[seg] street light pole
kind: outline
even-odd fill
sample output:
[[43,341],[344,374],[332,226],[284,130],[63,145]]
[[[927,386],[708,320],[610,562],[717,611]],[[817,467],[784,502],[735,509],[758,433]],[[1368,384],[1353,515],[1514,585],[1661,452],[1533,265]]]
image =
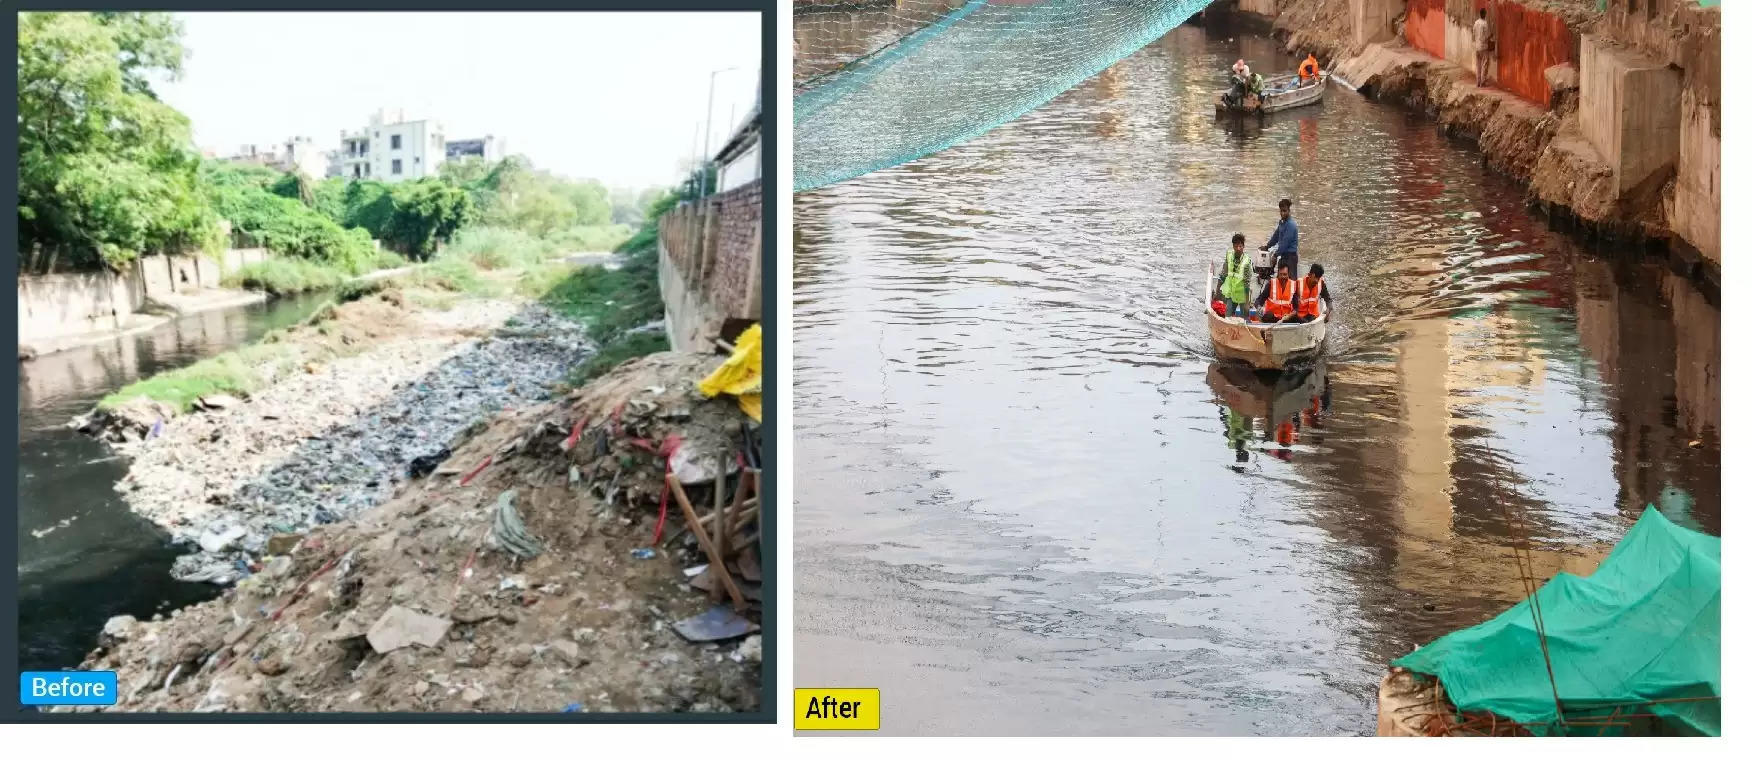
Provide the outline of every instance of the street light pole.
[[718,74],[740,70],[740,65],[712,71],[709,79],[708,94],[708,110],[705,129],[705,145],[700,169],[701,185],[700,189],[703,196],[703,182],[705,167],[710,163],[711,134],[710,130],[713,105],[713,99],[715,95],[715,79]]

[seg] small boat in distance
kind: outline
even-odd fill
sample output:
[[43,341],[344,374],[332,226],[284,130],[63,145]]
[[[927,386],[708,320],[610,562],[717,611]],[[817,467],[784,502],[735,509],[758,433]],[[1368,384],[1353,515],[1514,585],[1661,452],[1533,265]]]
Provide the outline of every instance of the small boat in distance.
[[1322,72],[1315,81],[1296,86],[1297,76],[1293,74],[1275,76],[1264,81],[1263,95],[1246,94],[1238,102],[1232,105],[1227,101],[1227,93],[1220,94],[1215,103],[1216,115],[1235,114],[1269,114],[1319,102],[1322,98],[1330,75]]
[[1246,363],[1257,370],[1282,370],[1314,358],[1323,350],[1327,332],[1327,317],[1323,310],[1320,317],[1309,323],[1268,324],[1250,322],[1242,317],[1219,315],[1213,307],[1215,276],[1214,267],[1208,268],[1202,308],[1205,312],[1213,346],[1219,358]]

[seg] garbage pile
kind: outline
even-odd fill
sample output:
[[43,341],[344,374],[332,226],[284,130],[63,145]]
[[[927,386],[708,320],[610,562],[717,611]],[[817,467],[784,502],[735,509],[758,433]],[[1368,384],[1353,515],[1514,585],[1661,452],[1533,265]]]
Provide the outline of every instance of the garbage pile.
[[[116,450],[132,459],[129,473],[115,486],[132,509],[168,530],[174,542],[193,550],[175,561],[171,574],[180,580],[229,584],[253,572],[274,536],[343,520],[389,499],[409,476],[409,464],[451,448],[472,429],[503,409],[552,398],[551,385],[593,350],[581,330],[541,306],[482,301],[453,311],[398,314],[394,337],[364,352],[285,376],[245,401],[225,396],[203,398],[196,413],[155,421],[142,441],[115,444]],[[349,305],[324,327],[337,332],[356,318]]]
[[[701,559],[695,549],[654,540],[662,503],[664,536],[687,532],[706,518],[720,474],[728,485],[756,472],[759,455],[734,398],[705,399],[693,386],[718,363],[714,357],[670,353],[631,361],[566,398],[499,415],[385,503],[349,521],[271,536],[256,569],[218,599],[148,621],[114,618],[82,667],[118,671],[122,701],[109,711],[530,711],[750,711],[759,707],[761,656],[755,602],[717,606],[695,590],[683,568]],[[724,531],[731,544],[758,567],[758,534]],[[758,496],[740,511],[750,531],[759,525]]]

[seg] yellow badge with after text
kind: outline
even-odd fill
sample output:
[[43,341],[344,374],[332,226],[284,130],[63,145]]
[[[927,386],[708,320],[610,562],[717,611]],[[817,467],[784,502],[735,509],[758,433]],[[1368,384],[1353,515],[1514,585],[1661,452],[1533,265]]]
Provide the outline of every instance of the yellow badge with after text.
[[795,691],[795,730],[878,730],[880,723],[880,707],[879,690],[874,688],[843,688],[837,689],[799,688]]

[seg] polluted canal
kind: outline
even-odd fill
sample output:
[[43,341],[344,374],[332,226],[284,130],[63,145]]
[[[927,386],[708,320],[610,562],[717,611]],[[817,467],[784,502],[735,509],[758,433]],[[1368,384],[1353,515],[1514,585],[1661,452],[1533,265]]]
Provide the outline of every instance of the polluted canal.
[[[1365,734],[1373,731],[1375,690],[1390,660],[1446,632],[1483,621],[1523,597],[1507,513],[1525,521],[1538,575],[1590,571],[1650,503],[1681,524],[1719,535],[1719,314],[1713,300],[1639,250],[1577,242],[1524,208],[1525,191],[1484,168],[1478,154],[1423,119],[1334,87],[1318,106],[1256,120],[1217,122],[1210,113],[1227,65],[1241,55],[1263,72],[1294,68],[1266,39],[1219,39],[1184,26],[1013,123],[936,155],[797,196],[794,283],[796,678],[799,685],[859,684],[883,688],[883,730],[899,733]],[[1215,363],[1199,306],[1205,273],[1238,230],[1256,247],[1271,233],[1280,196],[1295,198],[1303,264],[1324,263],[1336,302],[1327,356],[1308,373],[1265,379]],[[800,29],[798,44],[867,48],[864,40]]]
[[55,669],[77,665],[92,645],[98,630],[109,616],[128,613],[143,618],[216,595],[215,585],[174,582],[169,571],[180,550],[170,545],[166,534],[132,512],[113,487],[128,472],[128,465],[101,442],[66,427],[69,420],[90,410],[102,397],[137,380],[182,367],[259,339],[262,335],[304,319],[324,301],[324,296],[302,296],[185,316],[143,332],[121,336],[101,344],[50,354],[19,364],[19,436],[17,524],[19,539],[19,656],[21,669]]

